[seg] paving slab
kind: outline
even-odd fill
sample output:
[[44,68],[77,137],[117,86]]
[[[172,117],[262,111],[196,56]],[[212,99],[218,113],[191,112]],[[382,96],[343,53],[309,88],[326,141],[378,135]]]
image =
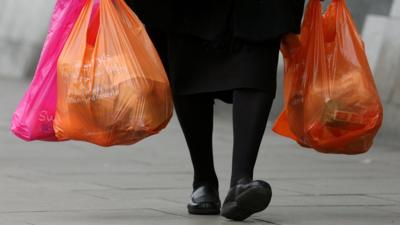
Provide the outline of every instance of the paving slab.
[[[305,225],[378,225],[400,224],[400,153],[397,149],[384,145],[376,144],[370,152],[359,156],[325,155],[310,149],[301,148],[291,140],[272,134],[270,122],[262,142],[255,172],[255,178],[270,181],[274,194],[270,206],[267,210],[257,214],[242,223],[235,223],[219,216],[196,216],[187,214],[186,205],[190,195],[193,173],[189,154],[177,119],[174,115],[168,127],[157,135],[146,139],[132,146],[103,148],[87,143],[70,141],[61,143],[35,142],[28,143],[18,139],[10,133],[9,126],[11,115],[28,84],[9,80],[0,80],[0,225],[126,225],[153,225],[248,224]],[[223,200],[228,190],[232,153],[232,121],[230,107],[218,102],[216,110],[214,132],[214,152],[216,168],[220,182],[220,195]]]

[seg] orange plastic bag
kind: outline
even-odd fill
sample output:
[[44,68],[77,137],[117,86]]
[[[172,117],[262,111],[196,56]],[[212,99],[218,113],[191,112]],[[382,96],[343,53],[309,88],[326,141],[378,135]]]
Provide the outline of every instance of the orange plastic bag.
[[58,139],[63,140],[75,139],[91,142],[98,145],[105,146],[133,144],[149,136],[157,133],[166,127],[172,116],[173,112],[172,96],[168,79],[160,59],[141,22],[123,0],[100,0],[99,7],[95,7],[93,0],[88,0],[60,56],[58,63],[58,95],[57,110],[54,123],[55,132]]
[[383,110],[367,59],[362,41],[358,33],[344,0],[333,0],[328,8],[327,12],[323,16],[320,0],[310,0],[307,7],[300,35],[291,35],[283,40],[281,50],[285,59],[285,66],[284,89],[285,108],[275,123],[272,131],[297,141],[301,146],[315,148],[318,152],[341,154],[358,154],[366,152],[371,148],[374,138],[382,124]]

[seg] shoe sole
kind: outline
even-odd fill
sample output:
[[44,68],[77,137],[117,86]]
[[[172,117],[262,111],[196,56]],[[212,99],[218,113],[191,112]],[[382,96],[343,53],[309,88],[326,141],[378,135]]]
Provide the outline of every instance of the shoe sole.
[[187,206],[189,214],[202,215],[216,215],[220,214],[220,206],[214,204],[206,203],[201,203],[199,204],[194,206],[190,205]]
[[271,189],[267,188],[258,187],[254,187],[247,190],[242,193],[237,197],[237,201],[228,203],[223,206],[221,215],[229,219],[240,221],[244,220],[249,217],[253,214],[262,211],[267,208],[271,200],[272,194]]

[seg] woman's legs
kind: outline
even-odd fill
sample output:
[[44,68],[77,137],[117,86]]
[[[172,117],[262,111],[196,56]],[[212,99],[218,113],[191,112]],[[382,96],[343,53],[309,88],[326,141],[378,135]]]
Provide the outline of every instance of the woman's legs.
[[180,95],[174,95],[174,100],[175,110],[186,140],[190,153],[194,170],[194,177],[193,188],[195,189],[204,184],[210,184],[217,188],[218,188],[218,179],[214,167],[212,142],[213,122],[214,98],[206,93],[202,94]]
[[233,122],[234,140],[232,165],[231,188],[240,178],[246,178],[253,179],[253,172],[262,138],[264,133],[271,108],[274,98],[272,95],[264,91],[245,88],[247,89],[235,89],[233,93]]
[[[241,178],[253,179],[253,172],[260,146],[274,98],[270,93],[256,89],[243,88],[233,90],[233,128],[234,134],[231,187]],[[190,153],[194,170],[194,178],[193,187],[195,188],[205,183],[210,183],[218,187],[217,176],[214,167],[212,142],[214,98],[210,95],[206,93],[201,94],[183,95],[174,95],[174,102],[176,113],[184,134]]]

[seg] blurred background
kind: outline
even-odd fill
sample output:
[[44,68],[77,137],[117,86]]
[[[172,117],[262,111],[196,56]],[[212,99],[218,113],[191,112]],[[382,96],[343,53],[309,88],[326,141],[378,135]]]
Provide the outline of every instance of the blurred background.
[[[385,120],[383,128],[379,136],[379,141],[385,144],[400,145],[400,95],[400,0],[349,0],[348,4],[360,31],[365,41],[370,64],[374,72],[376,81],[379,88],[382,100],[385,106]],[[26,85],[32,78],[47,31],[50,16],[55,0],[37,0],[33,2],[29,0],[2,0],[0,11],[0,82],[4,83],[6,79]],[[282,107],[282,95],[278,94],[271,117],[271,122],[275,119]],[[232,106],[217,102],[216,113],[229,113]],[[23,88],[19,92],[15,89],[10,93],[1,93],[14,96],[13,101],[20,101],[17,97],[22,95]],[[280,88],[282,80],[282,59],[279,76]],[[5,116],[10,119],[10,114]]]

